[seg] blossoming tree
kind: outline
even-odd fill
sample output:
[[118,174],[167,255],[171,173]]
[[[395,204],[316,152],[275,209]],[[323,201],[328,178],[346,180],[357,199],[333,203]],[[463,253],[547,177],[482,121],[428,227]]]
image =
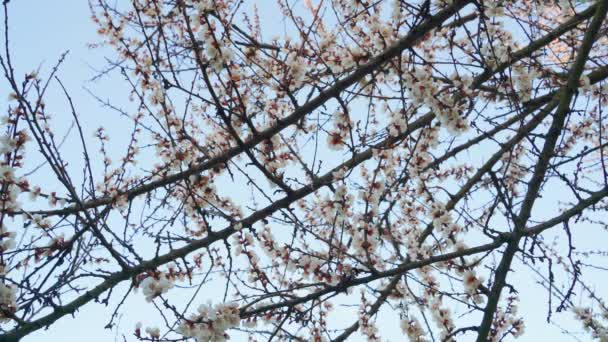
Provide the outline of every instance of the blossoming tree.
[[[115,74],[130,87],[124,106],[99,99],[105,111],[116,112],[117,124],[99,128],[81,125],[83,116],[56,72],[59,67],[18,75],[12,67],[18,57],[10,53],[10,1],[4,1],[4,47],[0,59],[9,101],[2,121],[0,191],[0,295],[1,341],[17,341],[79,313],[84,306],[107,305],[114,311],[98,328],[115,328],[118,315],[129,315],[129,297],[141,296],[165,325],[141,324],[119,332],[129,340],[156,341],[290,340],[307,341],[381,340],[442,341],[466,340],[487,341],[509,340],[523,334],[528,316],[540,313],[516,309],[534,286],[546,295],[533,298],[549,322],[562,314],[577,319],[590,338],[608,339],[608,310],[597,282],[604,268],[608,182],[607,131],[608,75],[607,1],[397,0],[263,0],[263,7],[275,6],[277,23],[261,20],[260,2],[232,0],[90,0],[92,19],[101,37],[95,44],[114,50],[100,76]],[[63,92],[67,104],[63,113],[49,113],[45,101],[50,88]],[[76,154],[61,144],[60,126],[67,121],[76,123],[70,134],[81,143]],[[108,148],[110,140],[128,127],[128,142],[119,148]],[[383,336],[383,327],[396,326],[400,336]]]

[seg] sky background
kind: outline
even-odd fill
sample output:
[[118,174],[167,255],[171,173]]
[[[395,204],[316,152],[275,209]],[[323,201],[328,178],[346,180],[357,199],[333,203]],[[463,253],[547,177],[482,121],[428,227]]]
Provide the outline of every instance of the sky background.
[[[128,128],[120,125],[116,114],[100,107],[84,88],[89,88],[102,97],[125,102],[124,90],[128,89],[119,78],[114,77],[93,82],[87,81],[106,65],[104,56],[111,54],[105,49],[89,49],[86,44],[97,41],[96,28],[91,19],[87,1],[79,0],[12,0],[9,6],[10,47],[17,75],[23,75],[41,66],[42,74],[46,75],[64,51],[70,51],[58,74],[71,94],[81,118],[86,137],[91,137],[97,127],[106,126],[112,138],[111,144],[120,145],[121,132],[128,132]],[[90,303],[77,312],[75,319],[67,316],[52,325],[49,330],[41,330],[24,338],[23,342],[44,342],[51,341],[74,342],[81,341],[94,342],[121,341],[122,337],[116,335],[116,330],[102,329],[114,308]],[[525,313],[526,333],[519,341],[573,341],[571,337],[563,335],[559,329],[546,323],[546,306],[539,305],[547,295],[536,286],[525,286],[535,283],[537,279],[511,274],[511,280],[526,290],[521,295],[520,313]],[[141,321],[146,325],[154,325],[157,319],[151,306],[143,300],[143,294],[131,296],[123,310],[123,316],[119,323],[119,331],[125,334],[128,341],[136,340],[130,334],[136,322]],[[66,132],[71,123],[70,113],[57,87],[53,87],[48,100],[49,108],[56,110],[56,121]],[[386,338],[392,341],[402,341],[398,322],[394,320],[383,320],[381,314],[377,324]],[[78,160],[81,156],[77,141],[70,136],[62,148],[65,155]],[[264,31],[281,30],[279,20],[263,20]],[[557,318],[556,322],[571,327],[577,327],[578,323],[572,321],[567,314]],[[350,316],[342,319],[344,325],[350,325],[356,317]],[[2,95],[0,105],[6,109],[6,96]],[[271,0],[259,0],[263,15],[263,7]],[[578,241],[584,245],[591,242],[585,237]],[[43,183],[45,178],[50,175],[41,174],[38,182]],[[7,94],[6,82],[2,80],[3,93]],[[220,297],[219,293],[207,293],[212,298]],[[605,279],[597,277],[597,284],[605,283]],[[234,341],[244,340],[244,336],[235,336]],[[585,340],[589,337],[583,335],[580,340]],[[554,191],[556,197],[560,192]]]

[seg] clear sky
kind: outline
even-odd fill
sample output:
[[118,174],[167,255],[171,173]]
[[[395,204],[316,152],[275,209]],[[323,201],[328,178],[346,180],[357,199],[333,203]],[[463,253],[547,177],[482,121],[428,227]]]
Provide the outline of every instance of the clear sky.
[[[70,51],[59,73],[60,77],[70,91],[83,120],[83,124],[90,137],[94,129],[102,125],[107,127],[112,135],[121,129],[115,121],[117,115],[99,107],[94,99],[85,91],[84,87],[94,88],[95,92],[105,98],[125,100],[120,91],[125,87],[117,77],[92,83],[86,81],[96,74],[94,70],[105,66],[103,50],[92,50],[87,47],[88,43],[96,41],[96,29],[90,19],[87,1],[77,0],[12,0],[9,6],[10,14],[10,23],[11,49],[17,73],[22,74],[35,69],[41,64],[44,75],[52,67],[63,52]],[[117,332],[103,329],[113,308],[90,302],[76,314],[76,318],[65,317],[57,322],[48,330],[41,330],[25,338],[24,342],[44,342],[51,341],[74,342],[100,342],[115,341]],[[531,286],[521,293],[521,312],[526,314],[526,333],[519,341],[571,341],[572,338],[564,335],[556,328],[546,324],[546,298],[546,292]],[[128,341],[135,339],[128,335],[138,321],[154,323],[152,317],[157,318],[149,304],[144,302],[142,294],[134,296],[127,302],[120,325],[121,331],[125,333]],[[57,120],[64,120],[66,131],[70,125],[69,113],[62,97],[57,92],[50,95],[49,105],[57,110]],[[397,322],[380,320],[378,326],[391,341],[403,341]],[[65,154],[77,159],[81,156],[77,150],[72,148],[69,139],[63,148]],[[557,321],[571,327],[575,324],[567,315]],[[537,280],[530,278],[516,278],[511,281],[533,284]],[[280,25],[279,21],[268,21],[266,29],[273,25]],[[350,325],[355,317],[348,317],[344,322]],[[0,105],[6,109],[5,98],[0,98]],[[2,80],[2,88],[6,94],[6,83]],[[271,0],[259,0],[264,3]],[[580,338],[585,341],[586,336]]]

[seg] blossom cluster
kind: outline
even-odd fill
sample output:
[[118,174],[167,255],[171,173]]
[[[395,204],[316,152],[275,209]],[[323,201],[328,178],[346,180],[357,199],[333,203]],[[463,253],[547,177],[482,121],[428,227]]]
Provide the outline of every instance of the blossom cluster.
[[480,296],[478,292],[483,279],[479,278],[473,270],[469,270],[464,272],[463,279],[463,284],[467,295],[471,297],[475,303],[482,303],[484,298]]
[[[596,316],[590,308],[576,306],[572,308],[572,310],[576,319],[580,321],[583,325],[584,329],[591,333],[593,337],[602,341],[608,340],[608,328],[603,325],[599,321]],[[604,314],[604,318],[608,317],[608,314]]]
[[16,289],[14,285],[4,284],[6,283],[0,283],[0,322],[5,322],[11,319],[5,315],[4,312],[11,313],[15,312],[17,310],[16,297]]
[[4,224],[0,227],[0,251],[6,251],[15,247],[16,242],[15,241],[16,233],[14,232],[8,231]]
[[168,279],[163,273],[146,276],[141,282],[140,285],[142,289],[143,294],[145,297],[146,301],[151,302],[154,298],[166,293],[173,287],[173,283],[171,279]]
[[423,329],[418,320],[414,317],[410,317],[402,320],[400,324],[401,329],[408,337],[410,342],[424,342],[428,341],[424,336],[425,334]]
[[230,339],[227,330],[240,326],[239,308],[236,304],[226,303],[222,303],[214,305],[207,303],[199,306],[198,313],[192,315],[180,325],[178,329],[179,333],[186,337],[194,338],[198,342],[221,342]]
[[[216,72],[220,72],[224,67],[227,64],[232,60],[233,55],[232,51],[229,47],[229,42],[215,36],[216,26],[215,22],[207,18],[206,17],[207,23],[200,26],[200,30],[197,37],[202,41],[206,53],[205,56],[207,60]],[[204,12],[200,15],[205,16]]]
[[333,115],[334,128],[328,132],[327,141],[327,145],[329,149],[336,150],[341,150],[346,143],[352,124],[349,114],[343,111],[339,111]]
[[439,120],[451,133],[456,134],[462,133],[468,129],[468,125],[462,114],[465,108],[465,103],[449,92],[439,90],[438,84],[433,77],[432,70],[418,67],[411,71],[404,72],[403,77],[405,86],[408,90],[412,101],[415,106],[419,106],[423,105],[429,107]]
[[[160,338],[160,329],[157,327],[151,326],[147,326],[144,331],[152,341],[157,340]],[[141,339],[143,338],[142,333],[142,328],[143,326],[141,322],[136,323],[135,333],[134,331],[135,336]]]
[[[20,130],[10,135],[4,135],[0,136],[0,154],[6,158],[0,164],[0,180],[6,188],[0,195],[0,199],[3,208],[7,211],[16,211],[21,209],[21,204],[17,198],[21,191],[28,190],[29,185],[26,179],[22,177],[18,178],[15,174],[17,168],[21,167],[24,156],[24,149],[22,148],[26,142],[30,140],[28,133],[24,130]],[[9,123],[9,128],[14,124]]]

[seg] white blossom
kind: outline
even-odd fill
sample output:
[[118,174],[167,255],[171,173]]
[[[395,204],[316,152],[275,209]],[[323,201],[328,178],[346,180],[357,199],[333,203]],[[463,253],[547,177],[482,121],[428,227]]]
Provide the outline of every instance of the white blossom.
[[189,319],[181,324],[178,329],[179,333],[186,337],[192,337],[198,342],[219,342],[226,341],[229,337],[226,331],[232,328],[238,327],[240,323],[239,310],[237,304],[228,304],[222,303],[214,305],[208,303],[199,306],[198,313],[189,317]]
[[[2,283],[0,283],[0,307],[3,311],[10,312],[15,312],[17,307],[16,300],[16,291],[15,286]],[[0,314],[0,322],[5,322],[9,320],[9,318],[5,316],[1,311]]]
[[167,293],[169,289],[173,288],[173,283],[162,274],[158,277],[150,276],[146,277],[141,283],[142,290],[145,297],[148,302],[152,301],[156,297],[162,294]]

